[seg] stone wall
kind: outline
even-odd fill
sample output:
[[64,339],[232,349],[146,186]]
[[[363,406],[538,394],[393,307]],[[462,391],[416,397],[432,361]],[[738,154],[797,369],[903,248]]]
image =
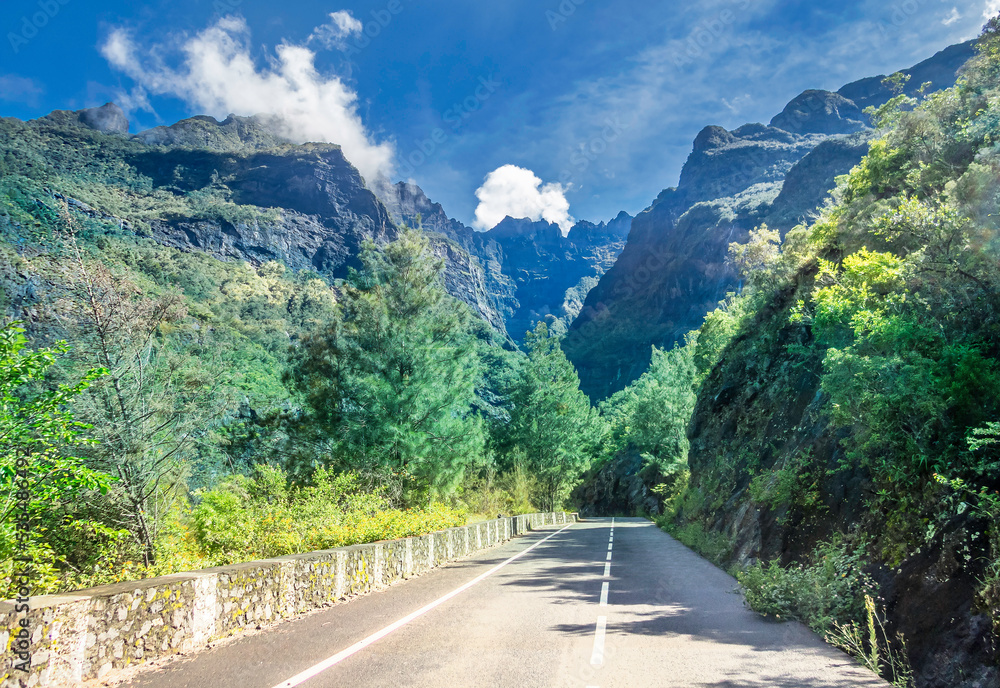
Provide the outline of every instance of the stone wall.
[[[416,537],[332,549],[94,588],[60,595],[31,597],[28,613],[18,613],[13,602],[0,602],[0,647],[4,647],[1,688],[32,688],[36,686],[70,686],[105,675],[112,670],[201,647],[210,641],[382,588],[543,526],[573,523],[576,515],[559,512],[503,518]],[[31,659],[29,671],[17,667],[26,644]]]

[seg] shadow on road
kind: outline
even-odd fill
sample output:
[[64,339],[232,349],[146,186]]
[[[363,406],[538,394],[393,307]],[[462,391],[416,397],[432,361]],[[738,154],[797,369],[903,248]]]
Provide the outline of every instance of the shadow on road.
[[[717,688],[852,688],[885,685],[799,623],[767,619],[745,607],[735,579],[644,520],[632,519],[616,521],[608,604],[600,613],[607,616],[608,645],[631,643],[626,638],[654,637],[664,653],[680,650],[702,657],[713,674],[729,678],[716,681],[685,684]],[[530,553],[553,563],[538,573],[505,579],[503,585],[544,594],[551,603],[571,604],[592,598],[596,613],[606,559],[610,523],[587,522]],[[551,631],[568,637],[594,636],[594,623],[553,625]],[[814,670],[816,666],[840,667],[827,672]]]

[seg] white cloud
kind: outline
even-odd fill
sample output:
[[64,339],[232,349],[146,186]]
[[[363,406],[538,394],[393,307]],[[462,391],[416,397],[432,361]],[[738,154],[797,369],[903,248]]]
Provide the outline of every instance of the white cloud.
[[330,13],[330,22],[316,27],[308,38],[307,43],[317,41],[328,49],[337,49],[342,50],[346,48],[346,39],[353,35],[359,35],[363,30],[363,23],[346,10]]
[[140,47],[126,30],[114,29],[100,50],[108,61],[137,83],[131,92],[122,94],[125,102],[149,108],[146,94],[177,96],[202,113],[222,118],[231,113],[239,115],[276,114],[279,132],[291,140],[335,143],[341,146],[346,157],[369,180],[380,174],[391,175],[394,152],[391,142],[374,142],[357,112],[357,94],[337,76],[324,76],[314,67],[315,53],[305,46],[285,43],[278,46],[266,67],[259,68],[251,56],[250,33],[243,17],[225,17],[194,36],[183,36],[169,46],[157,45]]
[[962,18],[962,15],[958,11],[957,7],[953,7],[947,17],[944,18],[941,23],[945,26],[949,26],[953,24]]
[[542,181],[530,170],[512,165],[505,165],[488,174],[482,186],[474,194],[479,199],[474,226],[481,229],[488,229],[495,226],[506,217],[528,218],[534,221],[543,220],[557,224],[565,235],[575,223],[569,212],[569,203],[565,197],[566,188],[556,182],[542,185]]
[[983,18],[988,20],[1000,14],[1000,0],[986,0],[986,1],[983,13]]
[[[772,0],[739,1],[685,3],[663,26],[664,41],[639,41],[632,55],[604,71],[580,72],[579,77],[546,83],[543,99],[535,93],[507,98],[491,126],[498,130],[518,120],[518,135],[487,139],[477,147],[480,155],[491,156],[491,167],[517,156],[545,178],[573,185],[568,195],[578,216],[600,217],[612,210],[611,199],[634,213],[666,186],[673,185],[699,130],[708,123],[733,128],[747,122],[768,122],[791,99],[807,88],[837,89],[855,79],[894,72],[920,62],[946,46],[976,36],[981,26],[980,13],[987,2],[886,2],[882,0],[861,0],[851,21],[816,21],[815,29],[780,33],[766,27],[786,26],[785,4]],[[621,122],[622,134],[598,155],[580,154],[598,138],[609,116]],[[940,22],[954,3],[963,16],[946,27]],[[616,171],[619,182],[607,183],[605,170]],[[990,0],[987,12],[1000,11],[1000,0]],[[821,4],[809,10],[814,19],[822,15]],[[739,100],[733,94],[751,93],[753,99]]]

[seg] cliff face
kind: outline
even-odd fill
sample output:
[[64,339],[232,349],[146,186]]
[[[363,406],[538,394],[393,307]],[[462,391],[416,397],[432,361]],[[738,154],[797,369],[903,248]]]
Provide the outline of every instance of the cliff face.
[[378,191],[396,222],[413,226],[420,225],[425,231],[438,234],[465,250],[476,259],[481,267],[491,306],[501,317],[509,334],[518,340],[539,321],[548,321],[558,329],[564,329],[580,310],[587,292],[615,262],[624,247],[632,217],[623,212],[608,223],[579,222],[564,237],[557,225],[542,221],[506,218],[489,232],[478,232],[447,216],[441,205],[430,201],[418,186],[402,182],[392,186],[383,185]]
[[[21,134],[33,136],[39,152],[55,161],[55,168],[39,174],[43,178],[73,177],[92,166],[101,176],[86,180],[93,212],[121,216],[120,226],[176,249],[202,251],[222,260],[243,260],[255,264],[278,260],[295,270],[311,269],[330,279],[342,278],[359,265],[357,257],[365,240],[384,244],[398,237],[401,226],[421,227],[430,237],[434,252],[445,261],[444,282],[449,293],[469,304],[499,332],[520,336],[539,320],[550,319],[565,328],[581,307],[587,292],[614,262],[624,245],[632,217],[623,213],[607,224],[579,223],[566,238],[555,225],[508,219],[491,232],[480,233],[451,218],[416,185],[378,180],[370,187],[334,144],[291,144],[275,134],[266,117],[229,117],[221,122],[203,115],[129,136],[125,114],[113,104],[81,111],[57,111],[30,123],[8,120],[15,140]],[[105,208],[102,200],[137,192],[144,198],[140,221],[133,223],[128,209]],[[15,150],[13,139],[3,148]]]
[[518,340],[539,321],[547,321],[558,330],[566,328],[582,306],[582,299],[603,273],[614,264],[623,247],[632,218],[624,212],[607,224],[577,223],[565,237],[557,226],[544,221],[534,222],[523,219],[506,218],[494,228],[475,239],[479,252],[499,263],[503,272],[514,282],[517,302],[508,319],[508,330]]
[[[689,425],[691,490],[706,496],[700,513],[681,512],[681,519],[701,519],[714,532],[724,534],[732,544],[728,566],[780,559],[783,565],[806,560],[817,544],[848,531],[874,532],[885,528],[892,514],[872,513],[868,506],[876,487],[871,475],[846,458],[842,440],[853,431],[849,428],[836,429],[829,416],[829,400],[822,388],[823,356],[808,325],[791,323],[790,315],[797,302],[813,290],[815,267],[775,297],[728,347],[725,355],[703,384]],[[926,543],[892,566],[869,567],[887,615],[887,637],[902,633],[917,685],[926,688],[982,688],[1000,683],[1000,655],[994,641],[991,615],[976,602],[979,583],[986,575],[987,545],[974,537],[988,525],[969,512],[952,515]],[[814,502],[794,494],[791,502],[762,507],[751,498],[750,477],[800,464],[806,456]]]
[[[366,239],[382,245],[398,237],[401,227],[336,144],[291,144],[274,134],[265,117],[230,117],[221,122],[204,115],[129,136],[126,116],[113,103],[77,112],[59,111],[29,123],[7,120],[9,140],[0,138],[0,156],[17,154],[18,140],[32,138],[33,153],[40,153],[52,167],[37,172],[41,180],[79,177],[82,170],[94,169],[96,173],[83,180],[92,205],[56,192],[39,201],[47,205],[68,201],[72,210],[117,221],[122,230],[151,238],[164,245],[187,251],[202,251],[222,260],[243,260],[255,265],[276,260],[295,270],[311,269],[330,279],[346,277],[350,268],[359,267],[358,254]],[[500,332],[505,332],[504,316],[497,306],[512,289],[485,271],[480,261],[444,234],[432,233],[432,248],[445,262],[444,283],[450,294],[464,301]],[[132,221],[133,210],[102,202],[136,193],[144,198],[139,220]],[[438,214],[448,220],[438,205]]]
[[[893,95],[878,76],[844,86],[838,93],[810,89],[792,100],[768,125],[748,124],[731,131],[711,125],[698,134],[677,186],[663,191],[650,207],[636,217],[621,257],[588,295],[580,315],[573,322],[563,348],[578,369],[583,390],[594,399],[604,398],[637,378],[648,367],[651,346],[670,347],[687,332],[700,327],[705,314],[738,285],[726,259],[729,242],[746,240],[749,231],[762,222],[783,232],[810,218],[835,184],[835,177],[849,171],[863,156],[872,133],[862,109],[883,104]],[[928,80],[933,90],[953,85],[957,70],[974,54],[971,42],[949,48],[905,72],[912,74],[905,90],[914,94]]]
[[151,222],[154,237],[162,243],[179,248],[203,250],[224,259],[240,259],[256,263],[278,259],[294,269],[310,268],[332,277],[344,277],[355,262],[362,242],[368,238],[383,243],[396,237],[399,231],[378,199],[365,186],[363,179],[344,157],[338,145],[307,144],[244,154],[202,149],[150,147],[126,159],[138,172],[150,179],[154,188],[182,194],[196,194],[224,184],[231,202],[274,212],[264,213],[248,221],[207,221],[165,212]]

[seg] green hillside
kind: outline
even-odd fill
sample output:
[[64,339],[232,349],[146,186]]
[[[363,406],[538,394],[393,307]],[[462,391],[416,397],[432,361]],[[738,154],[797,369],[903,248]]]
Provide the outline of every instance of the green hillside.
[[979,43],[980,54],[966,66],[954,88],[922,97],[899,95],[873,114],[880,131],[864,161],[839,182],[833,205],[813,224],[792,229],[778,249],[776,232],[755,231],[748,244],[731,246],[731,259],[748,284],[706,319],[693,353],[700,381],[688,431],[690,472],[660,490],[669,496],[663,525],[719,562],[736,568],[751,603],[763,613],[800,618],[903,686],[911,670],[918,683],[951,684],[987,675],[997,660],[995,634],[1000,625],[1000,462],[997,445],[1000,410],[1000,154],[996,143],[1000,125],[1000,22],[992,20]]

